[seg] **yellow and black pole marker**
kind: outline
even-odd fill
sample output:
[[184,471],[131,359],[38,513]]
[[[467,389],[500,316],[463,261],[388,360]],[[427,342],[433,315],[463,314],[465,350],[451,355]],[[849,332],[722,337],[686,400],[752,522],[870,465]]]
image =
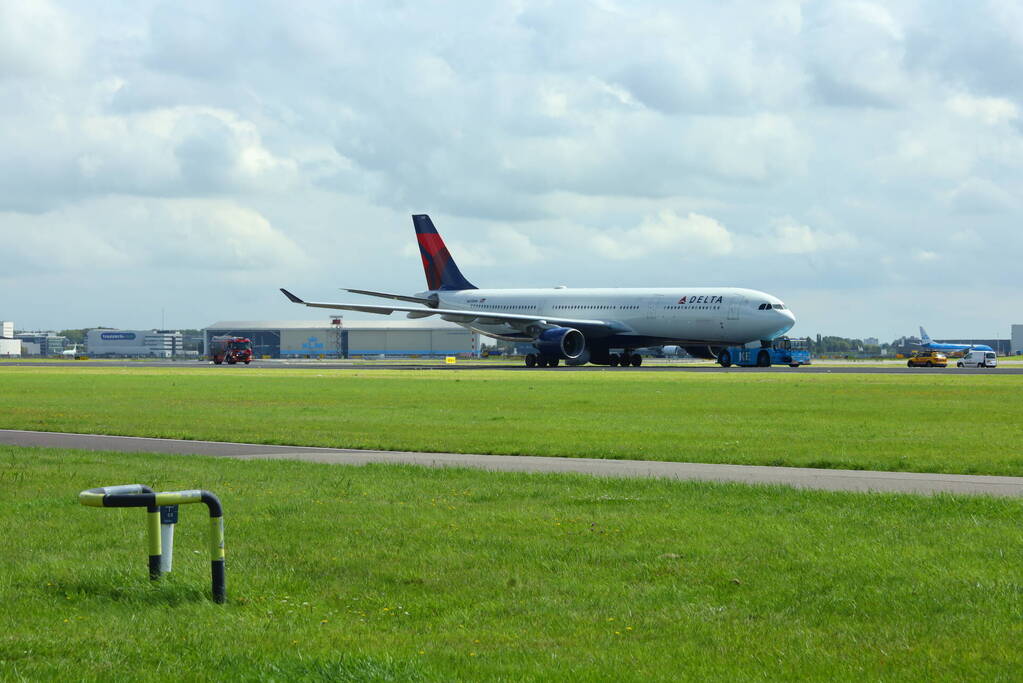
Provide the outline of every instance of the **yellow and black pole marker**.
[[209,511],[210,523],[210,532],[209,537],[211,560],[212,594],[215,602],[223,603],[226,598],[224,529],[222,506],[216,495],[206,490],[187,490],[172,492],[160,492],[154,494],[154,501],[157,506],[173,506],[192,503],[205,503]]
[[213,493],[203,490],[193,490],[170,492],[154,492],[151,488],[136,484],[89,489],[79,494],[80,504],[96,507],[146,507],[148,536],[150,579],[158,579],[161,573],[161,506],[172,506],[191,503],[205,503],[209,511],[210,521],[210,540],[212,587],[213,601],[223,603],[226,599],[224,530],[222,505]]
[[153,499],[155,492],[148,486],[137,484],[130,484],[96,488],[83,491],[79,494],[79,502],[83,505],[97,507],[147,507],[147,535],[149,559],[149,576],[153,580],[160,578],[161,552],[160,523],[159,509]]

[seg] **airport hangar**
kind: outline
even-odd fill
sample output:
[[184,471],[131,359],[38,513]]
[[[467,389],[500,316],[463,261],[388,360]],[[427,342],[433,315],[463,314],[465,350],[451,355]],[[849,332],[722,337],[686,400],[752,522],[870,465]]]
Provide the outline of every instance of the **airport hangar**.
[[466,329],[445,321],[429,319],[415,320],[351,320],[335,317],[312,321],[220,321],[203,329],[204,354],[209,355],[210,342],[213,337],[227,335],[251,339],[254,358],[317,358],[321,356],[335,358],[394,356],[465,356],[477,352],[478,336]]

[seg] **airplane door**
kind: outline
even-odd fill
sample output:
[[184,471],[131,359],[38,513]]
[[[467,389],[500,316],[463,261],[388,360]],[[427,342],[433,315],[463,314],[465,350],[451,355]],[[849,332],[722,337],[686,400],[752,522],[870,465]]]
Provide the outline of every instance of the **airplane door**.
[[658,296],[648,298],[646,302],[646,318],[649,320],[657,319],[659,310],[664,299],[664,295],[656,295]]
[[740,315],[740,308],[744,305],[746,300],[744,296],[739,295],[734,297],[730,300],[727,312],[727,320],[738,320]]

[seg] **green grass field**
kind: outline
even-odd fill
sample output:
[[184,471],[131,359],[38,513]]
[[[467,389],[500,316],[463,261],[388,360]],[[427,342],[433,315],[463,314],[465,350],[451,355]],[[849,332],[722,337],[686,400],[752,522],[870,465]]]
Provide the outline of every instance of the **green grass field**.
[[[0,448],[0,680],[553,680],[847,680],[1011,680],[1022,665],[1023,610],[1021,500],[845,494],[725,485],[377,466],[361,467],[5,448]],[[204,506],[183,506],[176,541],[175,572],[155,585],[146,579],[143,511],[81,507],[75,497],[84,488],[136,481],[161,490],[202,487],[218,492],[225,505],[228,603],[210,603]]]
[[0,428],[28,429],[358,448],[464,452],[1016,475],[1023,475],[1023,437],[1018,409],[1023,377],[1008,375],[883,375],[771,373],[599,373],[488,371],[278,370],[211,367],[186,369],[1,367]]

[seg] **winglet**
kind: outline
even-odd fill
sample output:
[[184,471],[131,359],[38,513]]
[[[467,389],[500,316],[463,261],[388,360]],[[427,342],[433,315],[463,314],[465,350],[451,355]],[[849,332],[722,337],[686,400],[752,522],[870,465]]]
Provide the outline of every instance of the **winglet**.
[[291,302],[300,304],[304,304],[305,302],[294,294],[283,288],[280,288],[280,290]]

